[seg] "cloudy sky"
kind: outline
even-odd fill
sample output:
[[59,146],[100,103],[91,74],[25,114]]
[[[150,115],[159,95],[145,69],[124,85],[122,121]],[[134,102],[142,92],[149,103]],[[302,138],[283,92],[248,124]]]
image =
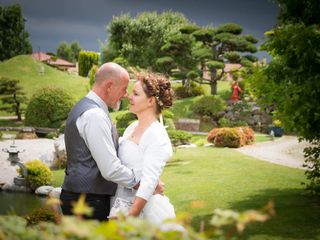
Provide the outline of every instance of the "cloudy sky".
[[[181,12],[191,21],[201,26],[211,25],[216,26],[223,23],[234,22],[240,24],[243,28],[245,34],[251,34],[263,42],[263,33],[271,28],[275,25],[278,12],[277,3],[271,0],[0,0],[0,6],[6,6],[15,3],[20,3],[22,7],[23,15],[27,20],[26,24],[26,28],[29,33],[34,52],[40,50],[46,52],[50,51],[55,53],[57,47],[61,41],[66,41],[70,43],[76,39],[85,50],[100,51],[100,46],[107,38],[106,26],[109,24],[113,17],[125,13],[129,13],[133,17],[143,11],[156,11],[159,13],[170,10]],[[259,57],[264,56],[260,52]]]

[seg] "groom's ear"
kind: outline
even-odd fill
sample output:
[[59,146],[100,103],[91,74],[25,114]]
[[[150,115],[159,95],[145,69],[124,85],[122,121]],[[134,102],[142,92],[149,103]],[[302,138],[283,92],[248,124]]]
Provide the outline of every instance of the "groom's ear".
[[112,81],[105,81],[104,86],[105,89],[107,93],[109,93],[111,89],[112,85]]

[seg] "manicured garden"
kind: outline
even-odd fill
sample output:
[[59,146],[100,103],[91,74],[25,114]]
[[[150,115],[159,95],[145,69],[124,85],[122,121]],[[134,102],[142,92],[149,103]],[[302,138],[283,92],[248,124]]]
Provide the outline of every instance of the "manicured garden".
[[[205,220],[205,226],[209,225],[208,221],[214,209],[218,208],[238,210],[259,209],[272,200],[275,206],[276,216],[265,222],[250,225],[241,238],[246,239],[313,239],[320,236],[320,221],[318,217],[320,213],[319,205],[305,195],[304,186],[300,183],[306,180],[303,170],[285,167],[258,160],[240,153],[232,149],[225,148],[201,147],[189,149],[176,149],[173,159],[166,166],[162,179],[166,184],[166,193],[170,198],[175,207],[178,214],[185,212],[192,216],[192,224],[195,229],[199,229],[200,221]],[[54,185],[61,186],[64,170],[54,171]]]

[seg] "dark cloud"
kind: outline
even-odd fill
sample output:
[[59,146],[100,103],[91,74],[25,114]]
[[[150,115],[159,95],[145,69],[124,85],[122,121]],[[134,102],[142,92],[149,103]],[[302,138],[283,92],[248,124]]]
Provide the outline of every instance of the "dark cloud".
[[48,0],[1,0],[1,7],[15,3],[20,3],[23,9],[23,15],[27,20],[26,27],[31,39],[34,50],[37,51],[39,47],[43,51],[55,51],[60,41],[66,41],[70,43],[74,40],[78,41],[82,47],[88,50],[99,51],[100,47],[100,42],[104,42],[107,38],[106,27],[114,17],[123,13],[128,13],[132,16],[136,16],[139,12],[146,11],[154,11],[161,12],[170,10],[182,12],[189,20],[202,26],[211,25],[216,26],[223,23],[232,22],[240,24],[244,28],[244,33],[251,34],[261,40],[264,32],[272,28],[276,22],[278,12],[276,4],[270,0],[200,0],[196,1],[192,0],[115,0]]

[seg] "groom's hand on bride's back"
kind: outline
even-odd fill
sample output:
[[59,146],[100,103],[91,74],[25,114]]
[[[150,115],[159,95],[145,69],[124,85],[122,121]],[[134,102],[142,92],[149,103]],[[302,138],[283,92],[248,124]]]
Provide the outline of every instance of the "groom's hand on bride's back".
[[158,184],[153,194],[153,195],[157,194],[164,195],[165,187],[164,181],[163,183],[160,179],[158,183]]

